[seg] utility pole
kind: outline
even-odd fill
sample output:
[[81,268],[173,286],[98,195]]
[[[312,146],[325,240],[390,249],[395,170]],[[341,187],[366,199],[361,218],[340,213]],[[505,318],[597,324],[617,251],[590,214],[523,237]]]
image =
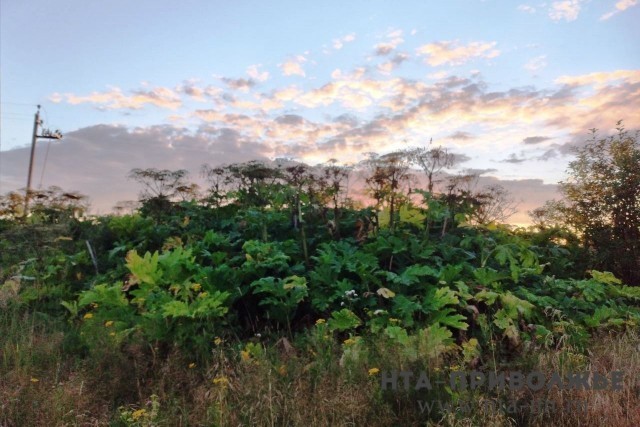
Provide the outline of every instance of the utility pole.
[[38,133],[38,129],[42,122],[40,118],[40,110],[41,106],[37,104],[37,111],[35,115],[30,156],[27,185],[25,197],[24,218],[28,217],[28,210],[29,200],[31,196],[31,186],[35,149],[37,139],[62,139],[62,134],[57,130],[53,132],[47,129],[43,129],[40,135]]

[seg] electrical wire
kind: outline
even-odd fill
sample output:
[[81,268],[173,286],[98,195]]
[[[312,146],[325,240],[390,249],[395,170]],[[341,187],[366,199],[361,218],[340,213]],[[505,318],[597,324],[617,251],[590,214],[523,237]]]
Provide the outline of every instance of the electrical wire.
[[51,141],[52,140],[48,140],[47,143],[47,147],[45,156],[41,173],[41,175],[38,187],[40,189],[42,189],[42,184],[45,171],[47,163]]

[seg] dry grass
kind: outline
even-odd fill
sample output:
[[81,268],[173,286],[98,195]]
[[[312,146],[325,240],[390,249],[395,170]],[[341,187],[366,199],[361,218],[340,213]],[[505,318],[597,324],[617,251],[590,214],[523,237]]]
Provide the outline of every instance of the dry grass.
[[[467,415],[450,412],[430,419],[419,411],[415,395],[382,394],[377,377],[367,374],[373,360],[379,368],[399,367],[403,359],[392,349],[370,348],[366,360],[340,366],[340,345],[334,344],[323,355],[312,354],[299,348],[292,352],[284,352],[275,345],[261,356],[242,360],[238,347],[224,345],[216,349],[206,361],[191,367],[190,357],[174,350],[161,360],[154,358],[152,349],[145,346],[130,346],[118,349],[102,346],[83,359],[65,353],[64,335],[31,318],[21,318],[12,323],[5,316],[1,338],[0,425],[4,427],[81,425],[234,426],[245,425],[268,426],[393,426],[397,425],[488,426],[530,425],[535,426],[640,426],[640,385],[636,376],[640,370],[640,339],[636,333],[595,337],[588,355],[580,355],[567,348],[561,351],[548,350],[540,352],[534,365],[527,368],[548,373],[591,370],[603,373],[619,370],[624,372],[624,389],[620,391],[557,391],[519,396],[524,399],[543,398],[560,404],[569,399],[580,399],[586,403],[587,411],[528,412],[511,415],[503,412]],[[157,414],[152,411],[152,395],[157,395],[160,406]],[[426,366],[410,366],[419,370]]]
[[571,352],[570,349],[560,352],[548,352],[541,355],[536,369],[545,372],[589,371],[607,375],[615,371],[623,372],[623,390],[554,390],[545,398],[555,402],[558,407],[562,407],[563,402],[574,401],[584,402],[584,410],[570,411],[558,411],[553,414],[533,414],[530,425],[542,426],[551,424],[557,426],[593,426],[624,427],[640,426],[640,380],[637,375],[640,371],[640,338],[636,332],[630,332],[624,335],[604,335],[595,339],[586,356]]

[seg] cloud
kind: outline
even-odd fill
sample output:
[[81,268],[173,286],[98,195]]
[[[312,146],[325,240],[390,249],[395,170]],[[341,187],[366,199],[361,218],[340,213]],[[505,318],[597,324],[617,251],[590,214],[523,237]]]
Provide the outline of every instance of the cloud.
[[262,82],[268,80],[270,75],[268,71],[260,71],[261,65],[259,64],[255,64],[257,65],[250,65],[247,69],[247,74],[252,80]]
[[378,65],[377,70],[383,74],[388,75],[395,69],[408,59],[410,57],[404,53],[397,53],[394,57],[390,59],[390,60]]
[[428,74],[427,77],[427,78],[432,79],[439,80],[444,78],[448,76],[449,72],[447,71],[442,70],[440,71]]
[[426,56],[425,62],[431,66],[450,65],[460,65],[474,58],[494,58],[500,55],[500,51],[494,48],[497,42],[472,42],[462,46],[458,41],[441,41],[420,46],[417,50],[418,55]]
[[198,101],[204,101],[206,93],[205,90],[198,86],[195,81],[186,81],[179,85],[176,89],[177,92],[188,96]]
[[530,5],[522,4],[517,7],[517,9],[520,11],[532,14],[536,12],[536,9]]
[[300,54],[293,59],[287,61],[279,65],[281,69],[284,76],[288,76],[297,75],[304,77],[307,75],[303,69],[301,64],[307,61],[305,57]]
[[287,115],[283,115],[276,118],[275,121],[282,124],[293,125],[300,125],[304,123],[305,122],[304,118],[298,115],[290,114],[285,114]]
[[631,83],[636,83],[640,82],[640,70],[616,70],[609,72],[597,72],[574,76],[563,75],[557,78],[554,82],[572,86],[587,86],[592,85],[598,89],[606,86],[614,82],[619,81],[617,82],[627,81]]
[[462,153],[450,153],[453,157],[453,167],[455,167],[462,163],[464,163],[470,161],[471,159],[472,158],[467,155]]
[[[438,74],[436,80],[415,80],[376,73],[374,66],[356,68],[349,71],[335,70],[328,82],[307,81],[303,84],[276,87],[268,92],[259,92],[254,77],[242,79],[218,77],[216,84],[224,83],[223,88],[189,79],[172,89],[163,90],[146,88],[126,92],[112,89],[91,100],[97,107],[128,110],[132,105],[137,107],[170,101],[180,106],[180,112],[170,117],[175,129],[179,125],[192,127],[201,125],[198,136],[211,129],[228,129],[219,133],[228,140],[232,135],[263,146],[266,154],[293,154],[306,161],[322,161],[332,157],[354,162],[365,151],[400,149],[408,141],[424,141],[430,138],[444,139],[458,149],[463,146],[466,154],[475,157],[488,147],[510,153],[519,144],[534,145],[549,135],[561,143],[547,145],[530,153],[509,158],[507,164],[519,160],[547,160],[567,154],[572,145],[585,140],[585,130],[595,127],[614,127],[617,120],[624,119],[628,128],[640,127],[640,118],[636,111],[640,101],[640,70],[619,70],[558,77],[549,88],[514,87],[497,90],[484,81],[482,76],[471,72],[466,75]],[[392,67],[406,60],[400,51],[384,59]],[[188,103],[204,99],[212,104],[205,108]],[[51,99],[66,102],[69,95],[53,93]],[[254,71],[259,75],[265,71],[256,66]],[[472,134],[462,129],[473,129]]]
[[384,37],[386,41],[379,43],[374,46],[374,52],[376,56],[385,56],[391,54],[400,44],[404,43],[403,34],[403,30],[390,30]]
[[506,163],[519,164],[524,162],[528,160],[529,159],[523,158],[518,158],[516,154],[512,153],[508,158],[500,161],[501,162]]
[[533,137],[528,137],[524,138],[522,142],[525,144],[529,145],[538,144],[548,140],[553,139],[552,138],[544,136],[535,136]]
[[535,158],[536,160],[543,161],[547,161],[554,158],[558,157],[558,151],[555,149],[551,148],[551,149],[546,150],[543,154]]
[[220,79],[231,89],[246,92],[256,85],[256,81],[252,79],[236,78],[238,79],[224,77]]
[[557,21],[564,19],[566,21],[573,21],[577,19],[581,9],[581,3],[585,0],[565,0],[561,1],[556,1],[552,3],[549,12],[549,16],[552,20]]
[[524,66],[524,68],[532,72],[535,72],[544,68],[547,66],[546,55],[540,55],[540,56],[533,58],[527,62]]
[[374,47],[375,49],[375,54],[379,56],[384,56],[389,54],[394,50],[395,46],[394,46],[389,43],[379,43]]
[[615,9],[611,11],[606,13],[600,17],[600,20],[607,20],[619,13],[629,8],[638,4],[638,0],[619,0],[615,5]]
[[465,168],[462,172],[466,174],[475,175],[482,175],[484,174],[498,172],[498,170],[494,168],[479,169],[477,168]]
[[474,138],[474,136],[467,132],[461,131],[456,131],[456,132],[448,136],[447,138],[454,140],[459,140],[464,141],[469,140]]
[[355,33],[351,33],[341,38],[335,39],[333,41],[333,48],[337,50],[341,50],[345,43],[349,43],[355,41]]
[[162,87],[158,87],[148,90],[140,89],[132,90],[130,95],[125,95],[120,88],[113,87],[109,90],[104,92],[94,92],[89,95],[84,96],[80,96],[68,93],[63,95],[55,93],[49,98],[53,102],[59,102],[63,99],[70,104],[75,105],[87,103],[96,105],[99,109],[110,110],[122,109],[135,110],[141,109],[148,104],[161,108],[165,108],[174,110],[180,107],[182,103],[179,96],[174,90]]

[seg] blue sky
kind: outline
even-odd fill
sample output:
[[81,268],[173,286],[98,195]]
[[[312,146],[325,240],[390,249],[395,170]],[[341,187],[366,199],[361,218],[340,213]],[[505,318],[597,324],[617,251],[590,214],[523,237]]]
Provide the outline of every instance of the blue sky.
[[[486,1],[271,1],[108,1],[2,1],[0,18],[1,124],[0,193],[24,187],[25,161],[36,104],[42,104],[46,127],[62,129],[65,139],[51,145],[42,185],[56,184],[89,193],[98,210],[105,211],[113,201],[136,197],[122,174],[133,167],[187,168],[195,172],[201,164],[289,156],[315,164],[334,157],[346,163],[359,161],[364,153],[425,144],[429,139],[467,157],[459,168],[483,169],[485,179],[499,182],[519,194],[528,208],[556,191],[553,184],[564,177],[571,147],[584,141],[590,128],[596,127],[607,133],[622,118],[629,129],[640,129],[640,28],[640,8],[638,0]],[[46,142],[39,142],[37,157],[41,169]]]

